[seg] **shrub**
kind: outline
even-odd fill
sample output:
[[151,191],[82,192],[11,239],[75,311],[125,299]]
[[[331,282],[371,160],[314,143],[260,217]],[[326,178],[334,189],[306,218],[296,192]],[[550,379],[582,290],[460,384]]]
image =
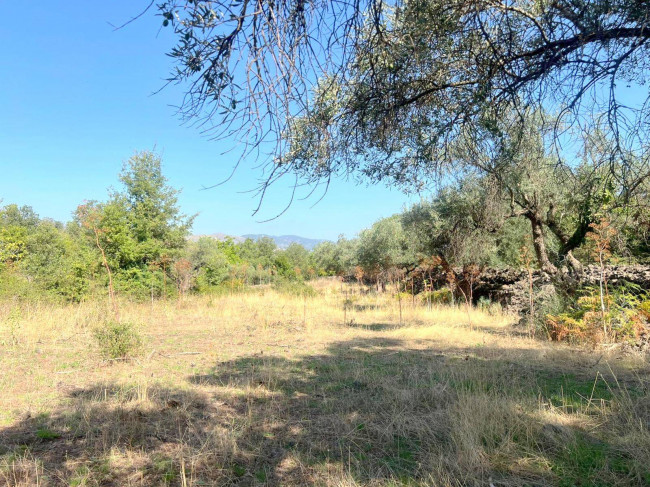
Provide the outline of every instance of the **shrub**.
[[446,287],[441,288],[436,290],[430,291],[426,291],[419,294],[422,303],[441,304],[449,304],[453,303],[453,295],[450,289]]
[[580,319],[575,317],[568,313],[564,313],[556,315],[547,315],[546,320],[546,325],[548,334],[551,340],[556,341],[583,341],[587,336],[586,330],[587,332],[586,324]]
[[162,271],[158,270],[153,271],[137,268],[119,270],[113,275],[114,285],[118,295],[127,297],[134,301],[146,301],[151,299],[152,290],[155,297],[170,297],[176,295],[176,286],[173,280],[167,278],[165,282]]
[[[602,303],[599,289],[591,287],[584,288],[579,292],[579,296],[560,313],[548,313],[545,318],[545,325],[549,338],[558,341],[584,341],[599,342],[608,336],[615,341],[635,340],[643,329],[647,327],[650,321],[650,294],[638,286],[625,283],[611,290],[603,299]],[[606,306],[602,311],[602,304]]]
[[51,297],[46,295],[37,283],[30,282],[27,278],[14,270],[5,268],[0,270],[0,299],[18,299],[22,301],[31,302],[42,300],[46,300]]
[[478,299],[477,306],[478,309],[490,315],[499,315],[502,311],[502,307],[500,303],[491,301],[488,297],[483,296]]
[[142,345],[142,339],[132,323],[107,322],[101,327],[95,330],[94,335],[99,347],[100,353],[104,359],[109,359],[125,360],[137,355],[141,351]]
[[302,281],[291,280],[287,279],[280,279],[273,283],[273,288],[280,293],[295,296],[300,296],[313,297],[317,295],[317,293],[315,289]]

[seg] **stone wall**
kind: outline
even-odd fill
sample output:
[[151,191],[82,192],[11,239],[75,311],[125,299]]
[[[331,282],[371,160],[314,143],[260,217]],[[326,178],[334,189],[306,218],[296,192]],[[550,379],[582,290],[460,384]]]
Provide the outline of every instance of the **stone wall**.
[[[473,299],[475,303],[483,297],[499,303],[509,311],[519,313],[527,309],[529,301],[529,278],[528,271],[519,269],[502,269],[488,268],[482,270],[472,281]],[[650,266],[638,265],[605,266],[605,276],[608,283],[613,286],[623,281],[639,285],[645,289],[650,289]],[[448,284],[447,273],[441,266],[427,268],[419,267],[410,272],[404,284],[404,288],[418,293],[425,290],[425,281],[430,288],[437,289]],[[566,289],[574,289],[585,286],[598,286],[600,281],[600,267],[595,265],[585,266],[580,275],[562,274],[555,279],[555,283],[560,283]],[[546,295],[554,291],[553,280],[547,275],[536,269],[532,274],[533,286],[537,294]],[[469,290],[469,278],[461,268],[454,268],[455,281],[467,294]],[[458,298],[462,300],[462,293],[458,292]]]
[[[529,301],[529,276],[527,270],[499,269],[484,269],[478,278],[474,288],[474,299],[477,300],[483,297],[502,304],[508,311],[517,312],[527,309]],[[606,266],[603,273],[610,286],[622,282],[629,282],[640,286],[645,289],[650,289],[650,266],[636,265],[621,265],[617,266]],[[601,270],[598,265],[585,266],[580,276],[562,275],[560,280],[566,288],[575,288],[583,286],[599,286]],[[553,284],[548,275],[536,270],[532,272],[533,287],[542,291]]]

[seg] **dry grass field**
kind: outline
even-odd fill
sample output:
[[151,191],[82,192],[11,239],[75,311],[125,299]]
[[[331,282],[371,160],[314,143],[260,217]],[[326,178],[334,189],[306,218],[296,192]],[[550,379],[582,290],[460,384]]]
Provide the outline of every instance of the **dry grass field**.
[[0,486],[195,486],[268,485],[377,486],[650,485],[650,376],[647,357],[532,340],[502,314],[472,309],[470,326],[465,308],[427,307],[404,298],[401,321],[398,301],[391,295],[362,294],[358,288],[324,280],[315,284],[319,295],[307,298],[286,296],[267,288],[223,297],[189,297],[182,302],[122,303],[122,321],[133,323],[143,340],[139,355],[128,361],[103,359],[93,331],[111,314],[103,302],[64,306],[0,303]]

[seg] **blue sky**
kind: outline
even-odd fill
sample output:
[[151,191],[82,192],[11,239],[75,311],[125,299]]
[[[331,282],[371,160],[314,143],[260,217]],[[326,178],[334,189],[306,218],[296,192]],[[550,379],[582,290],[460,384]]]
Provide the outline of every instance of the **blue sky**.
[[202,138],[195,129],[181,126],[171,105],[179,103],[181,90],[173,87],[155,95],[169,71],[170,61],[165,53],[173,43],[166,29],[159,31],[160,19],[150,14],[116,33],[109,23],[120,24],[143,9],[149,0],[98,2],[78,1],[36,2],[4,2],[0,45],[2,50],[0,104],[0,198],[3,204],[13,203],[31,205],[41,216],[67,221],[78,204],[85,200],[106,198],[107,188],[118,184],[117,176],[124,160],[138,150],[156,149],[163,157],[164,171],[172,186],[183,189],[179,203],[186,214],[200,213],[194,224],[194,234],[221,232],[237,235],[246,233],[295,234],[307,237],[335,239],[341,232],[350,237],[380,218],[396,213],[416,197],[408,198],[398,191],[379,186],[367,187],[343,181],[334,182],[323,200],[295,201],[285,214],[267,223],[257,222],[273,217],[284,208],[290,195],[290,181],[274,186],[258,215],[251,215],[258,203],[254,195],[244,192],[255,187],[259,172],[253,169],[254,161],[245,161],[231,181],[215,189],[202,192],[201,187],[219,182],[229,176],[238,154],[220,155],[231,146],[226,142],[215,142]]

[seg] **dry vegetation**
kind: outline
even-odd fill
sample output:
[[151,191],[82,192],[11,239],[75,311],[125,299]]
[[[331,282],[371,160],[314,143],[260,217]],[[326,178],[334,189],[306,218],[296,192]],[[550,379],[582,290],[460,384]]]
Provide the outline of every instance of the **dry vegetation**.
[[305,485],[349,486],[362,485],[647,485],[650,481],[650,407],[647,357],[576,348],[533,340],[518,331],[507,316],[474,309],[469,327],[465,308],[429,308],[403,298],[401,325],[397,299],[390,295],[361,294],[357,288],[324,281],[317,283],[318,296],[305,298],[281,295],[268,288],[224,297],[188,297],[182,302],[122,303],[122,321],[133,322],[144,341],[139,355],[128,361],[104,360],[99,352],[94,331],[110,311],[104,302],[64,306],[6,303],[0,306],[0,486]]

